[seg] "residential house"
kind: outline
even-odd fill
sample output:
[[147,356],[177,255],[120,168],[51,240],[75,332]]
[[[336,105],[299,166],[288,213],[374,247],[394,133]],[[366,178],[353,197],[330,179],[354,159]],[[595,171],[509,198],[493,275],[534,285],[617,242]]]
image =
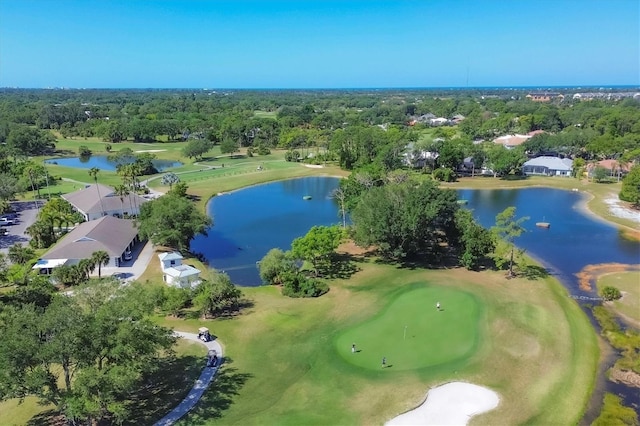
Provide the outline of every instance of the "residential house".
[[501,144],[508,149],[512,149],[520,145],[532,137],[528,135],[515,134],[513,135],[507,135],[496,138],[493,142],[497,144]]
[[456,114],[450,120],[452,124],[456,125],[463,121],[466,117],[465,116],[460,114]]
[[613,159],[609,159],[605,160],[602,160],[595,163],[590,163],[586,165],[587,177],[592,178],[597,167],[603,168],[607,171],[608,175],[612,177],[619,178],[623,177],[629,172],[632,165],[631,163],[621,163],[617,160]]
[[405,147],[405,152],[402,154],[403,158],[403,163],[407,166],[417,168],[422,168],[428,166],[434,166],[435,163],[439,155],[437,152],[429,151],[424,150],[416,148],[414,143],[412,142]]
[[116,194],[114,188],[100,184],[87,185],[84,189],[60,196],[67,201],[79,212],[83,215],[86,221],[94,220],[106,215],[119,217],[123,215],[125,216],[137,216],[140,211],[140,206],[148,200],[136,194],[130,194],[121,198],[118,194]]
[[200,275],[201,271],[194,267],[189,265],[182,264],[183,256],[178,252],[167,252],[158,255],[161,263],[161,267],[163,274],[163,281],[169,285],[182,288],[193,288],[201,283]]
[[525,162],[522,167],[523,174],[528,175],[560,176],[571,176],[572,170],[573,160],[566,158],[560,159],[562,158],[547,156],[540,156]]
[[533,92],[535,93],[530,93],[525,97],[535,102],[549,102],[556,99],[563,100],[565,96],[559,93],[547,92]]
[[133,220],[121,219],[111,216],[105,216],[99,219],[81,223],[65,236],[55,245],[44,254],[33,267],[43,273],[51,273],[53,268],[63,265],[71,265],[78,264],[80,260],[90,258],[94,252],[105,251],[109,256],[107,267],[120,267],[126,257],[130,255],[135,243],[139,241],[138,232]]

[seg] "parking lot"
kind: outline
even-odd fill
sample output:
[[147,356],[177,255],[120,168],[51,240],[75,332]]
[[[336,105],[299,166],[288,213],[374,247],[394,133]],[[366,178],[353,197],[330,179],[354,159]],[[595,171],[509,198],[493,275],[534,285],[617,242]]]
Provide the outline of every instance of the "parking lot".
[[7,230],[7,235],[0,235],[0,252],[7,254],[9,247],[17,243],[27,244],[31,237],[25,234],[25,229],[35,222],[38,212],[38,206],[41,207],[45,201],[39,201],[37,205],[35,201],[27,201],[25,202],[15,202],[11,203],[11,206],[18,215],[16,224],[4,226],[1,227]]

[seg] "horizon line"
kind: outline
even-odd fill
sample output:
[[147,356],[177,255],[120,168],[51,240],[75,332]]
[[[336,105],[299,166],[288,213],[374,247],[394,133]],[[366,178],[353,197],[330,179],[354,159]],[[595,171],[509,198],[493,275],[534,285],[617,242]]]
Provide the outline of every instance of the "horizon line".
[[38,87],[5,86],[1,86],[0,90],[172,90],[227,91],[244,91],[309,90],[313,91],[328,90],[414,90],[462,90],[495,89],[509,90],[530,89],[546,90],[555,89],[586,89],[591,88],[603,89],[626,88],[631,89],[635,88],[640,90],[640,84],[578,84],[574,85],[535,85],[479,86],[382,86],[360,87],[244,87],[215,87],[211,88],[193,87],[72,87],[60,86]]

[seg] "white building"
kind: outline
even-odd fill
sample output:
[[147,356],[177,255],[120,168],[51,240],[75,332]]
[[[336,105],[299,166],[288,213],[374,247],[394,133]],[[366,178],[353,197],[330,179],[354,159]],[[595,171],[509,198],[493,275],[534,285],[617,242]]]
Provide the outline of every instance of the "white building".
[[201,283],[200,275],[201,271],[189,265],[182,264],[183,256],[177,252],[171,252],[169,253],[162,253],[158,255],[160,261],[163,274],[163,281],[169,285],[184,288],[191,288],[195,287]]
[[561,159],[556,157],[546,156],[540,156],[525,162],[522,167],[522,172],[526,175],[564,176],[569,178],[572,174],[573,160],[567,158]]

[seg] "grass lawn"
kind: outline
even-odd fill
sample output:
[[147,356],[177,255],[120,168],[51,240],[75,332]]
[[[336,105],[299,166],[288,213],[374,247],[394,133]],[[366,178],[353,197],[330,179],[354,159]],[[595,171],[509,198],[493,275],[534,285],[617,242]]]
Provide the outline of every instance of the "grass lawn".
[[598,278],[597,283],[598,291],[607,286],[617,287],[622,292],[623,297],[621,299],[606,303],[606,305],[613,307],[615,311],[634,321],[636,324],[640,324],[640,272],[636,271],[617,273],[604,275]]
[[[227,361],[203,400],[181,424],[276,425],[379,424],[419,404],[430,387],[450,381],[461,380],[489,387],[500,394],[501,402],[497,409],[474,420],[473,424],[573,424],[579,421],[592,390],[599,353],[596,336],[586,316],[556,280],[550,278],[532,281],[521,278],[507,280],[503,273],[487,272],[477,273],[460,269],[444,270],[419,270],[399,269],[395,266],[364,262],[358,264],[360,271],[349,279],[332,281],[330,293],[316,299],[294,299],[283,297],[275,287],[242,288],[251,305],[236,317],[205,321],[158,318],[162,324],[190,332],[205,324],[224,344]],[[394,346],[404,343],[404,325],[408,325],[406,338],[412,352]],[[390,368],[381,369],[381,356],[386,356]],[[363,351],[353,354],[349,351],[353,342]],[[436,312],[435,300],[442,302],[443,312]]]
[[[338,354],[349,363],[368,369],[381,369],[381,357],[386,357],[387,367],[396,370],[413,370],[458,361],[472,354],[479,340],[480,306],[477,299],[470,294],[454,289],[431,286],[417,283],[406,285],[407,289],[390,301],[387,308],[374,318],[346,331],[335,340]],[[356,342],[356,354],[352,353],[351,347]],[[435,308],[438,301],[442,304],[440,310]]]

